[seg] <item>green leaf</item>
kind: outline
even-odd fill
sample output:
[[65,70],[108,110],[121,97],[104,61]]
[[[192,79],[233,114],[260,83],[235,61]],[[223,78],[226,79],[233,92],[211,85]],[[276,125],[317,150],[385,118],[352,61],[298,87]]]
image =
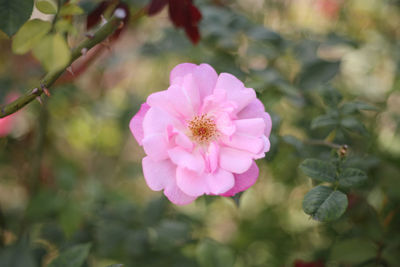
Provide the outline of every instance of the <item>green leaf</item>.
[[342,99],[343,98],[340,92],[336,89],[332,87],[329,86],[322,88],[321,92],[323,99],[324,103],[332,108],[335,108],[335,110]]
[[332,221],[338,219],[345,211],[347,207],[348,203],[347,196],[343,193],[337,190],[333,190],[332,188],[324,186],[317,186],[308,192],[305,196],[303,202],[303,209],[305,213],[310,215],[316,220],[324,222]]
[[36,267],[35,259],[27,241],[28,240],[23,240],[11,246],[3,247],[0,250],[0,266],[24,267]]
[[322,60],[316,60],[310,63],[309,63],[304,66],[302,71],[299,76],[298,79],[299,86],[303,89],[312,89],[316,87],[327,83],[335,77],[339,70],[340,62],[330,62]]
[[357,186],[361,184],[367,180],[367,174],[363,171],[359,169],[353,168],[346,168],[339,176],[339,184],[344,187],[348,187]]
[[63,252],[47,266],[50,267],[78,267],[82,266],[82,265],[87,258],[89,253],[90,248],[91,244],[81,244],[72,247]]
[[62,36],[58,34],[52,34],[44,37],[41,42],[36,45],[33,49],[33,53],[36,58],[41,62],[46,70],[50,72],[59,70],[66,67],[68,65],[70,58],[70,51],[66,42]]
[[343,127],[347,129],[363,135],[368,135],[368,133],[365,127],[360,121],[353,117],[344,117],[340,122],[340,123]]
[[196,251],[196,255],[197,261],[201,267],[217,267],[234,266],[234,255],[232,251],[227,247],[212,240],[206,239],[201,242],[197,247]]
[[15,54],[22,54],[26,53],[34,47],[34,45],[41,41],[44,36],[50,31],[51,27],[51,23],[47,21],[43,21],[38,19],[34,19],[29,21],[22,26],[14,37],[12,43],[12,49]]
[[317,117],[312,120],[311,124],[311,128],[314,129],[322,127],[334,126],[338,125],[339,121],[338,118],[333,116],[329,114],[325,115],[322,115]]
[[14,35],[18,30],[30,17],[32,13],[34,4],[33,0],[0,0],[0,29],[4,32],[9,36]]
[[36,3],[36,8],[41,12],[45,14],[56,14],[57,12],[57,6],[54,1],[50,0],[37,0]]
[[65,19],[60,19],[56,21],[55,27],[56,31],[61,34],[66,33],[68,33],[72,35],[76,35],[78,32],[76,28],[74,26],[69,20]]
[[336,242],[333,246],[330,254],[329,259],[333,261],[337,261],[356,264],[363,262],[369,259],[376,254],[376,248],[373,242],[369,240],[365,240],[358,238],[353,238],[351,239],[347,239]]
[[348,102],[342,105],[340,109],[340,112],[345,115],[351,114],[356,112],[359,111],[364,110],[377,111],[378,109],[378,108],[367,103],[359,101],[354,101],[352,102]]
[[62,16],[79,15],[83,14],[84,12],[82,8],[75,4],[69,3],[61,7],[60,11],[60,15]]
[[300,165],[300,169],[308,176],[314,179],[319,181],[330,182],[335,182],[336,178],[336,167],[332,164],[328,162],[320,160],[314,159],[305,159]]

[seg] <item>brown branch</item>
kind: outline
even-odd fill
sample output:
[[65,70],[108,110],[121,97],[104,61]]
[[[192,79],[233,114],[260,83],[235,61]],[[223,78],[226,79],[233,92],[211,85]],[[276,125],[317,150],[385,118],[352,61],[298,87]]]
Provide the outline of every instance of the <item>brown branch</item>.
[[96,45],[104,41],[112,34],[117,30],[126,15],[125,11],[121,9],[117,9],[112,16],[109,21],[102,26],[92,35],[81,43],[75,48],[71,51],[71,57],[69,62],[64,68],[60,70],[55,72],[51,72],[47,73],[43,79],[39,82],[38,86],[16,100],[2,107],[0,111],[0,119],[16,112],[22,108],[26,105],[34,100],[42,94],[46,88],[50,88],[54,83],[75,60],[82,56],[82,52],[88,51]]

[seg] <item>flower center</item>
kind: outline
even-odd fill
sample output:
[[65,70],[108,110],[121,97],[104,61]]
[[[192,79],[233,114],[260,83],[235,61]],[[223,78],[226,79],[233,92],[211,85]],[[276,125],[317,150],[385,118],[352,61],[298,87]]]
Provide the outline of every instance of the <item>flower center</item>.
[[188,127],[191,132],[191,135],[194,141],[195,141],[202,144],[207,143],[213,139],[217,136],[217,128],[215,123],[214,120],[209,117],[205,114],[199,116],[195,116],[188,124]]

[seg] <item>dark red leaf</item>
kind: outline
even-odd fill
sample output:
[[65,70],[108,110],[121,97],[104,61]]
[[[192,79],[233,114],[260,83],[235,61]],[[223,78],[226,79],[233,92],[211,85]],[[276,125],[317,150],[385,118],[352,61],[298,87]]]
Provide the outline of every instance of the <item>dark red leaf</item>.
[[171,21],[173,22],[176,27],[184,27],[190,20],[189,18],[190,14],[188,8],[188,1],[186,0],[169,0],[169,13]]
[[200,21],[202,17],[201,13],[196,6],[195,6],[191,4],[190,8],[190,12],[192,24],[194,21],[196,24]]
[[167,5],[168,1],[169,0],[152,0],[152,1],[149,5],[147,12],[148,15],[151,16],[157,14],[159,12]]
[[198,43],[200,39],[200,35],[199,30],[197,26],[192,26],[190,25],[185,27],[185,31],[189,38],[192,42],[192,43],[196,44]]

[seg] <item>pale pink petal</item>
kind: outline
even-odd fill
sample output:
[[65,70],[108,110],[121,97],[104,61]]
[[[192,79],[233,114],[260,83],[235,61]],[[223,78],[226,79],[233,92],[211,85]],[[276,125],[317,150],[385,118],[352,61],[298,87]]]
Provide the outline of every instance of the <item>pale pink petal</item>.
[[240,91],[245,89],[245,87],[243,83],[234,76],[232,74],[226,73],[221,73],[218,78],[215,86],[215,90],[224,90],[229,94],[235,91]]
[[[182,63],[173,68],[171,72],[170,73],[170,84],[176,84],[178,80],[176,79],[178,78],[182,78],[191,72],[192,74],[197,67],[197,65],[190,63]],[[183,80],[179,80],[180,82]]]
[[239,91],[235,91],[233,92],[228,94],[227,99],[235,103],[237,107],[235,112],[239,112],[256,98],[256,94],[254,90],[250,88],[245,88],[247,89]]
[[265,112],[264,117],[264,118],[266,125],[265,133],[266,137],[269,137],[272,129],[272,121],[270,116],[269,113]]
[[175,141],[178,146],[183,148],[189,152],[192,152],[194,147],[194,145],[193,143],[188,136],[179,131],[178,131],[175,137]]
[[177,186],[175,180],[174,181],[174,182],[170,184],[165,188],[164,193],[167,198],[173,203],[177,205],[185,205],[189,204],[194,201],[197,197],[187,195]]
[[269,138],[268,138],[265,136],[263,136],[264,145],[264,149],[263,152],[268,152],[270,149],[270,143]]
[[198,151],[194,151],[191,153],[187,152],[187,151],[180,147],[176,147],[169,150],[168,149],[168,154],[170,158],[174,163],[180,167],[183,167],[195,172],[200,173],[204,172],[205,168],[205,164],[204,160],[202,156]]
[[184,81],[184,77],[189,74],[193,75],[195,82],[198,86],[200,95],[200,100],[202,100],[213,92],[218,76],[216,72],[210,65],[206,64],[195,65],[190,63],[185,63],[179,65],[172,70],[170,77],[171,84],[181,85]]
[[264,106],[260,100],[259,99],[255,99],[250,103],[243,109],[237,114],[239,119],[243,119],[254,118],[258,117],[259,118],[264,118],[264,115],[265,111]]
[[196,115],[198,114],[200,106],[200,97],[198,85],[194,78],[192,74],[189,74],[184,77],[181,89],[186,101],[190,106],[192,110],[191,114]]
[[193,108],[191,104],[188,100],[184,93],[181,86],[176,85],[172,85],[167,90],[151,94],[147,99],[147,103],[152,107],[156,107],[167,112],[171,115],[182,120],[192,117],[194,113]]
[[264,134],[266,125],[265,124],[264,120],[261,118],[252,118],[248,119],[243,119],[235,120],[234,123],[236,126],[237,132],[248,135],[258,137],[262,136]]
[[142,161],[143,173],[147,184],[152,190],[157,191],[164,189],[168,184],[174,183],[176,174],[176,166],[169,160],[158,161],[158,162],[154,161],[149,157],[145,157]]
[[223,113],[218,115],[216,121],[216,125],[219,132],[225,135],[230,136],[235,132],[236,128],[235,124],[234,124],[227,113]]
[[164,189],[164,194],[169,200],[175,204],[180,205],[185,205],[190,203],[197,198],[195,197],[189,196],[181,191],[176,184],[176,166],[169,160],[155,162],[148,157],[144,157],[142,161],[143,171],[146,182],[150,189],[157,191]]
[[142,141],[143,143],[143,147],[145,152],[152,160],[157,161],[164,160],[168,158],[168,154],[167,152],[169,148],[169,145],[167,139],[166,134],[160,133],[158,134],[153,134],[145,136]]
[[218,78],[216,83],[215,90],[225,90],[227,93],[227,99],[235,103],[237,107],[236,112],[240,111],[249,104],[255,99],[256,99],[256,95],[254,89],[250,88],[246,88],[243,83],[234,76],[230,74],[226,73],[221,73]]
[[213,173],[211,173],[207,174],[207,181],[209,189],[211,194],[218,195],[224,193],[229,190],[234,186],[235,181],[234,176],[232,173],[219,168]]
[[247,189],[253,185],[256,182],[259,175],[259,170],[255,162],[252,162],[252,164],[250,168],[244,173],[240,174],[235,174],[235,184],[232,189],[220,195],[225,196],[233,196],[238,193]]
[[216,72],[210,65],[206,64],[201,64],[195,69],[193,73],[195,80],[199,86],[200,98],[202,101],[206,96],[211,95],[215,87],[218,76]]
[[220,139],[222,143],[226,146],[234,148],[241,150],[247,151],[254,154],[259,154],[259,153],[264,151],[264,141],[262,137],[256,137],[239,133],[236,133],[229,137],[222,136]]
[[140,108],[138,112],[136,114],[131,120],[129,126],[132,133],[139,145],[142,145],[142,140],[144,136],[143,127],[143,120],[146,114],[150,107],[147,103],[143,103]]
[[185,193],[190,196],[192,196],[196,197],[205,194],[209,193],[209,190],[206,177],[206,174],[202,173],[203,174],[199,174],[193,171],[191,171],[185,168],[178,167],[176,173],[176,179],[178,187]]
[[262,135],[262,139],[264,143],[264,146],[262,151],[254,157],[254,159],[258,159],[263,158],[265,157],[265,153],[269,151],[270,149],[270,142],[268,138],[264,135],[263,137]]
[[149,95],[146,101],[147,102],[149,106],[154,107],[161,109],[166,112],[175,117],[183,117],[183,115],[178,112],[171,101],[169,99],[169,94],[167,90],[163,90],[165,91],[156,92]]
[[212,173],[213,172],[217,169],[219,160],[219,147],[216,142],[211,142],[207,150],[207,158],[209,171]]
[[266,125],[265,130],[265,134],[268,138],[269,136],[271,131],[272,123],[270,115],[266,112],[265,111],[264,106],[260,100],[258,99],[254,99],[253,101],[240,111],[237,115],[239,119],[256,118],[256,117],[265,119],[264,120]]
[[249,169],[251,165],[252,161],[252,154],[248,152],[241,150],[236,149],[227,147],[220,147],[220,157],[219,159],[220,167],[228,171],[235,173],[243,173]]
[[178,120],[172,116],[161,109],[156,107],[151,107],[147,112],[144,118],[143,123],[143,128],[144,136],[150,135],[152,134],[163,133],[161,134],[167,133],[167,129],[168,125],[171,125],[177,128],[181,128],[183,126],[182,125],[179,120]]

